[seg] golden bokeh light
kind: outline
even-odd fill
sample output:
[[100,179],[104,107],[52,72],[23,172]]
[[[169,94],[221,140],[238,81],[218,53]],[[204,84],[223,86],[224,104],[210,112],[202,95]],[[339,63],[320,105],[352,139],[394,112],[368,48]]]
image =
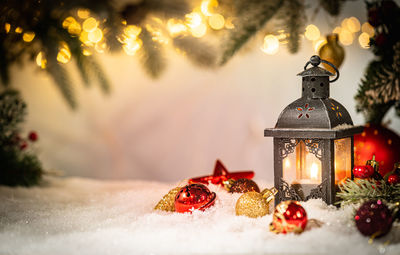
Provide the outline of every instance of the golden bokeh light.
[[16,27],[15,32],[16,33],[20,34],[21,32],[22,34],[23,30],[21,27]]
[[90,14],[90,11],[87,9],[78,9],[77,12],[77,16],[82,19],[86,19],[89,18]]
[[89,46],[93,45],[93,43],[89,40],[88,35],[89,37],[89,33],[85,31],[82,31],[79,37],[79,40],[86,45]]
[[88,38],[91,42],[96,43],[100,42],[101,41],[103,37],[103,33],[102,33],[101,29],[97,28],[93,31],[88,33]]
[[175,37],[184,33],[187,31],[187,27],[184,25],[183,21],[176,19],[172,18],[167,21],[167,29],[169,33],[172,37]]
[[126,54],[131,56],[135,55],[137,51],[141,48],[142,44],[142,40],[138,39],[136,40],[135,40],[123,45],[123,50],[124,50]]
[[230,29],[234,29],[235,27],[233,23],[233,19],[232,17],[228,17],[225,21],[225,28]]
[[339,34],[340,34],[340,33],[342,29],[340,26],[338,26],[334,28],[332,32],[332,33]]
[[202,25],[203,21],[201,14],[197,12],[193,12],[189,14],[187,14],[185,15],[186,19],[186,25],[190,27],[190,28],[194,28],[198,27]]
[[29,32],[25,32],[22,37],[23,39],[23,41],[27,42],[31,42],[35,37],[35,33],[31,31],[27,31]]
[[313,42],[313,48],[315,52],[315,53],[319,53],[319,51],[323,45],[325,45],[327,42],[326,38],[322,37],[320,37],[320,38],[314,41]]
[[79,35],[81,31],[81,25],[77,22],[73,22],[75,23],[71,23],[68,27],[68,32],[71,34],[75,35]]
[[90,50],[86,49],[84,49],[83,48],[82,53],[84,56],[89,56],[93,54]]
[[370,37],[368,33],[364,32],[362,33],[361,33],[358,39],[359,43],[362,48],[367,49],[371,46],[369,46],[370,41]]
[[63,28],[67,29],[71,24],[76,23],[78,22],[72,17],[70,16],[65,19],[64,20],[62,24]]
[[47,61],[45,57],[43,52],[39,52],[37,56],[36,57],[36,64],[43,69],[45,69],[47,65]]
[[213,14],[209,19],[208,21],[211,28],[216,30],[220,30],[220,29],[224,28],[225,24],[225,20],[223,16],[220,14]]
[[339,34],[339,40],[343,45],[348,46],[346,45],[351,45],[353,43],[354,37],[352,33],[349,30],[342,28]]
[[5,23],[5,26],[4,26],[6,33],[10,33],[9,32],[11,28],[11,25],[9,23]]
[[203,0],[201,3],[200,8],[202,13],[206,16],[212,16],[213,12],[209,10],[212,8],[214,8],[218,6],[218,1],[214,0]]
[[124,29],[124,34],[129,37],[136,37],[141,33],[142,29],[141,27],[133,25],[129,25],[125,28]]
[[57,61],[61,63],[65,64],[69,62],[71,58],[71,54],[70,50],[68,46],[65,42],[61,42],[60,45],[59,51],[57,55]]
[[92,17],[91,17],[89,18],[88,18],[82,23],[82,27],[84,31],[88,32],[92,32],[97,29],[98,24],[96,19]]
[[207,30],[207,26],[205,24],[201,23],[201,24],[195,27],[193,27],[190,29],[192,36],[198,38],[202,37],[206,34]]
[[346,24],[347,28],[350,32],[355,33],[359,31],[360,31],[360,27],[361,27],[359,20],[355,17],[350,17],[349,19],[348,17]]
[[316,25],[311,24],[306,27],[305,36],[308,40],[317,40],[320,36],[320,31]]
[[366,33],[371,37],[373,37],[375,33],[374,27],[373,27],[367,22],[363,23],[363,24],[361,28],[361,31]]
[[264,43],[261,49],[264,53],[271,55],[273,55],[277,53],[279,49],[279,41],[277,37],[271,34],[264,36]]

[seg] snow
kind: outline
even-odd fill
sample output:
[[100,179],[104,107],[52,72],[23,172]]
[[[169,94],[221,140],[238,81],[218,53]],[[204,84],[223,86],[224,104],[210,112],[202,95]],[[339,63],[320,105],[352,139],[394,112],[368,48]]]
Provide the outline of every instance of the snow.
[[[302,203],[309,217],[324,222],[322,227],[308,229],[301,234],[278,235],[269,231],[270,215],[255,219],[235,215],[235,203],[240,194],[231,194],[216,186],[210,184],[209,188],[217,193],[216,205],[204,212],[196,211],[192,214],[170,213],[152,210],[160,198],[178,184],[171,184],[143,181],[101,181],[79,178],[49,178],[42,187],[24,188],[13,188],[0,186],[0,254],[186,254],[364,254],[400,254],[400,226],[395,226],[389,235],[368,244],[368,238],[359,234],[352,222],[354,207],[338,208],[324,204],[321,200],[313,200]],[[271,187],[264,182],[256,180],[261,188]]]

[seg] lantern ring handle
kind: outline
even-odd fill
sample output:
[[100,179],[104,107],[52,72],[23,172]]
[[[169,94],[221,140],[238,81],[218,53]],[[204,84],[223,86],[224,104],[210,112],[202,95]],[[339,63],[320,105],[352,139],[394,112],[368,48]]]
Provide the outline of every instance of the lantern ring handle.
[[335,82],[339,77],[340,76],[339,71],[335,65],[328,61],[322,59],[317,55],[315,55],[310,58],[310,62],[309,60],[304,67],[304,70],[306,70],[308,65],[311,64],[314,66],[318,66],[321,62],[324,63],[325,63],[332,67],[336,72],[336,77],[332,80],[329,81],[331,82]]

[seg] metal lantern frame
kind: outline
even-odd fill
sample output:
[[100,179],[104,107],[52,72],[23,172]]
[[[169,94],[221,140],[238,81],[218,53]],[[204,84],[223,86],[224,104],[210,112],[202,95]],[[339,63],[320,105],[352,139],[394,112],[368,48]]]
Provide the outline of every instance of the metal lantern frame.
[[[321,198],[328,204],[333,204],[336,200],[335,195],[336,191],[335,176],[335,141],[345,138],[350,138],[350,147],[347,153],[351,153],[351,174],[350,178],[353,179],[352,169],[354,164],[354,135],[362,132],[363,127],[359,126],[354,126],[351,117],[345,108],[339,103],[329,97],[329,89],[330,83],[336,81],[339,77],[339,72],[335,66],[329,62],[321,59],[317,56],[313,56],[304,67],[304,71],[298,74],[303,77],[302,86],[302,97],[292,103],[285,108],[279,117],[275,128],[268,128],[264,130],[264,136],[268,137],[273,137],[274,155],[274,184],[278,191],[278,193],[275,198],[275,205],[286,200],[307,200],[311,198]],[[300,142],[304,143],[307,151],[315,156],[321,162],[321,182],[310,189],[308,195],[300,196],[299,191],[283,179],[283,162],[286,157],[295,151],[296,147]],[[333,76],[333,74],[317,66],[322,62],[334,67],[336,74],[336,78],[330,81],[328,76]],[[313,67],[306,69],[310,63]],[[300,189],[308,185],[300,185]]]

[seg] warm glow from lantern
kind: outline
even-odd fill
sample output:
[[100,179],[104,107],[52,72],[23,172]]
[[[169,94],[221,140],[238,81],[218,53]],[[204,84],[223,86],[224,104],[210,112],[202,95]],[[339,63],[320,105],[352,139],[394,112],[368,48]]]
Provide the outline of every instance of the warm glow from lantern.
[[361,28],[361,31],[366,33],[371,37],[373,37],[375,33],[374,27],[373,27],[367,22],[363,23],[363,24]]
[[220,30],[220,29],[224,28],[225,23],[225,19],[224,18],[221,14],[213,14],[209,19],[209,23],[210,27],[216,30]]
[[261,48],[262,51],[267,54],[272,55],[277,53],[279,49],[279,41],[277,37],[271,34],[264,36],[264,43],[262,47]]
[[367,49],[369,48],[370,37],[368,33],[364,32],[362,33],[361,33],[358,39],[359,43],[362,48]]
[[93,32],[97,27],[98,26],[97,21],[95,18],[91,17],[89,18],[88,18],[83,22],[82,27],[84,31],[89,32]]
[[312,24],[311,24],[306,27],[305,36],[308,40],[317,40],[320,36],[320,32],[317,26],[316,26]]
[[317,164],[316,163],[312,163],[310,170],[310,178],[315,180],[318,179],[319,173],[320,171]]
[[34,39],[35,35],[35,34],[36,33],[32,32],[28,31],[30,32],[26,32],[22,35],[24,36],[22,37],[25,42],[30,42]]
[[290,168],[291,167],[290,160],[289,158],[285,158],[284,160],[284,164],[285,168]]
[[37,65],[43,69],[45,69],[47,65],[47,61],[45,57],[43,52],[39,52],[36,58],[36,61]]

